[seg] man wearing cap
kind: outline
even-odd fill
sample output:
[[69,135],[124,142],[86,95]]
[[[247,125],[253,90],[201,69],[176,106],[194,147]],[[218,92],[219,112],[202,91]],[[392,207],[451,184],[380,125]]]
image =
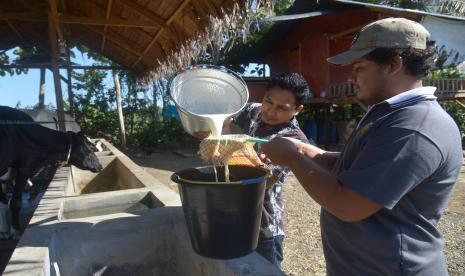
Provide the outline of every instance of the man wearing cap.
[[289,138],[277,138],[262,146],[262,157],[290,168],[310,196],[322,206],[320,221],[322,239],[328,275],[448,275],[443,252],[443,238],[436,227],[455,185],[462,163],[462,155],[460,133],[456,124],[437,102],[434,95],[435,87],[422,87],[422,78],[426,76],[431,68],[437,55],[437,47],[429,39],[429,33],[421,24],[402,18],[388,18],[366,25],[355,38],[349,50],[328,59],[329,63],[353,66],[349,80],[357,89],[357,97],[369,105],[369,109],[352,134],[342,152],[330,152]]

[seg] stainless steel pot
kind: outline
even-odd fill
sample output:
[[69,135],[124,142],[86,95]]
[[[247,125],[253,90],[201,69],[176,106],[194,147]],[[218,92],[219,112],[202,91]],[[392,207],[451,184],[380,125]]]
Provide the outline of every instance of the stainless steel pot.
[[197,65],[181,71],[174,78],[170,85],[170,96],[175,104],[185,131],[192,135],[194,132],[203,131],[211,131],[208,122],[202,115],[223,114],[233,115],[238,112],[246,105],[249,95],[247,86],[243,79],[236,73],[228,69],[210,65]]

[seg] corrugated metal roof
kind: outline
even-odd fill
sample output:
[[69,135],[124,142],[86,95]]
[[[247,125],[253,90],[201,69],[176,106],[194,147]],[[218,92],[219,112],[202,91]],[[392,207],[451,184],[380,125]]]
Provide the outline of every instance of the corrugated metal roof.
[[320,0],[320,3],[331,2],[337,2],[342,3],[371,8],[383,9],[395,11],[412,13],[422,15],[428,15],[447,19],[465,21],[465,17],[461,17],[448,15],[437,13],[417,10],[411,9],[406,9],[402,8],[394,7],[378,4],[367,3],[348,0]]

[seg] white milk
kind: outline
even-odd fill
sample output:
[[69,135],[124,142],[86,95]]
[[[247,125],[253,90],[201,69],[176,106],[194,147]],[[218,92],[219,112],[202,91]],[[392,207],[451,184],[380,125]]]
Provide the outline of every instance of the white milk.
[[[215,160],[215,156],[219,155],[219,150],[220,142],[222,134],[222,130],[224,121],[231,115],[229,114],[202,114],[201,116],[205,119],[207,120],[211,133],[212,138],[218,139],[218,142],[213,153],[213,157],[212,160]],[[228,182],[230,181],[229,177],[229,173],[228,160],[225,160],[223,165],[225,166],[225,181]],[[213,164],[214,174],[215,172],[215,179],[217,183],[218,181],[216,166],[217,166],[221,164]]]
[[[230,160],[226,159],[225,159],[223,163],[224,167],[225,179],[226,182],[230,182],[229,175],[229,170],[228,161]],[[227,139],[225,142],[225,145],[227,145],[228,141]]]
[[224,164],[225,172],[225,180],[226,182],[230,182],[229,175],[229,171],[228,160],[225,160]]
[[211,133],[212,138],[220,138],[222,133],[223,124],[226,119],[226,118],[230,116],[230,114],[203,114],[202,117],[207,120]]
[[216,145],[215,144],[215,149],[214,149],[212,158],[213,162],[212,163],[214,171],[215,177],[216,182],[220,182],[218,180],[217,171],[216,167],[217,165],[215,161],[216,156],[220,155],[219,154],[219,151],[220,141],[219,139]]
[[217,170],[215,165],[213,163],[213,168],[215,176],[215,182],[219,183],[217,182],[219,182],[218,179]]

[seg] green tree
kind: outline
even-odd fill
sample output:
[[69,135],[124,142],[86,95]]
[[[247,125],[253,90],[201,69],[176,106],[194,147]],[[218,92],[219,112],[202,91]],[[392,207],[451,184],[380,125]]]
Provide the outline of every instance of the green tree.
[[[197,63],[213,64],[223,66],[236,72],[242,74],[246,71],[248,64],[242,64],[237,62],[237,57],[242,57],[244,53],[248,51],[258,43],[266,32],[273,24],[272,22],[263,20],[267,17],[283,14],[292,4],[295,0],[275,0],[271,14],[269,14],[268,9],[263,6],[257,7],[251,0],[247,13],[247,18],[243,21],[231,28],[242,28],[241,33],[244,35],[240,36],[231,37],[220,47],[210,45],[205,54],[198,58]],[[264,76],[264,71],[262,67],[255,68],[255,73],[259,76]],[[246,27],[243,25],[249,25]]]
[[[0,50],[0,65],[8,65],[16,63],[29,62],[43,62],[48,56],[42,51],[36,47],[31,46],[19,47],[13,50],[12,54],[16,57],[11,60],[6,50]],[[27,68],[0,68],[0,77],[4,76],[8,73],[10,76],[23,74],[27,74],[28,70]],[[50,60],[49,56],[46,61]]]
[[73,88],[75,91],[75,112],[76,120],[87,133],[92,136],[98,136],[100,132],[107,133],[113,136],[117,136],[117,119],[116,114],[113,109],[114,100],[109,97],[109,90],[104,84],[104,80],[107,75],[107,71],[97,70],[84,70],[81,72],[73,71]]

